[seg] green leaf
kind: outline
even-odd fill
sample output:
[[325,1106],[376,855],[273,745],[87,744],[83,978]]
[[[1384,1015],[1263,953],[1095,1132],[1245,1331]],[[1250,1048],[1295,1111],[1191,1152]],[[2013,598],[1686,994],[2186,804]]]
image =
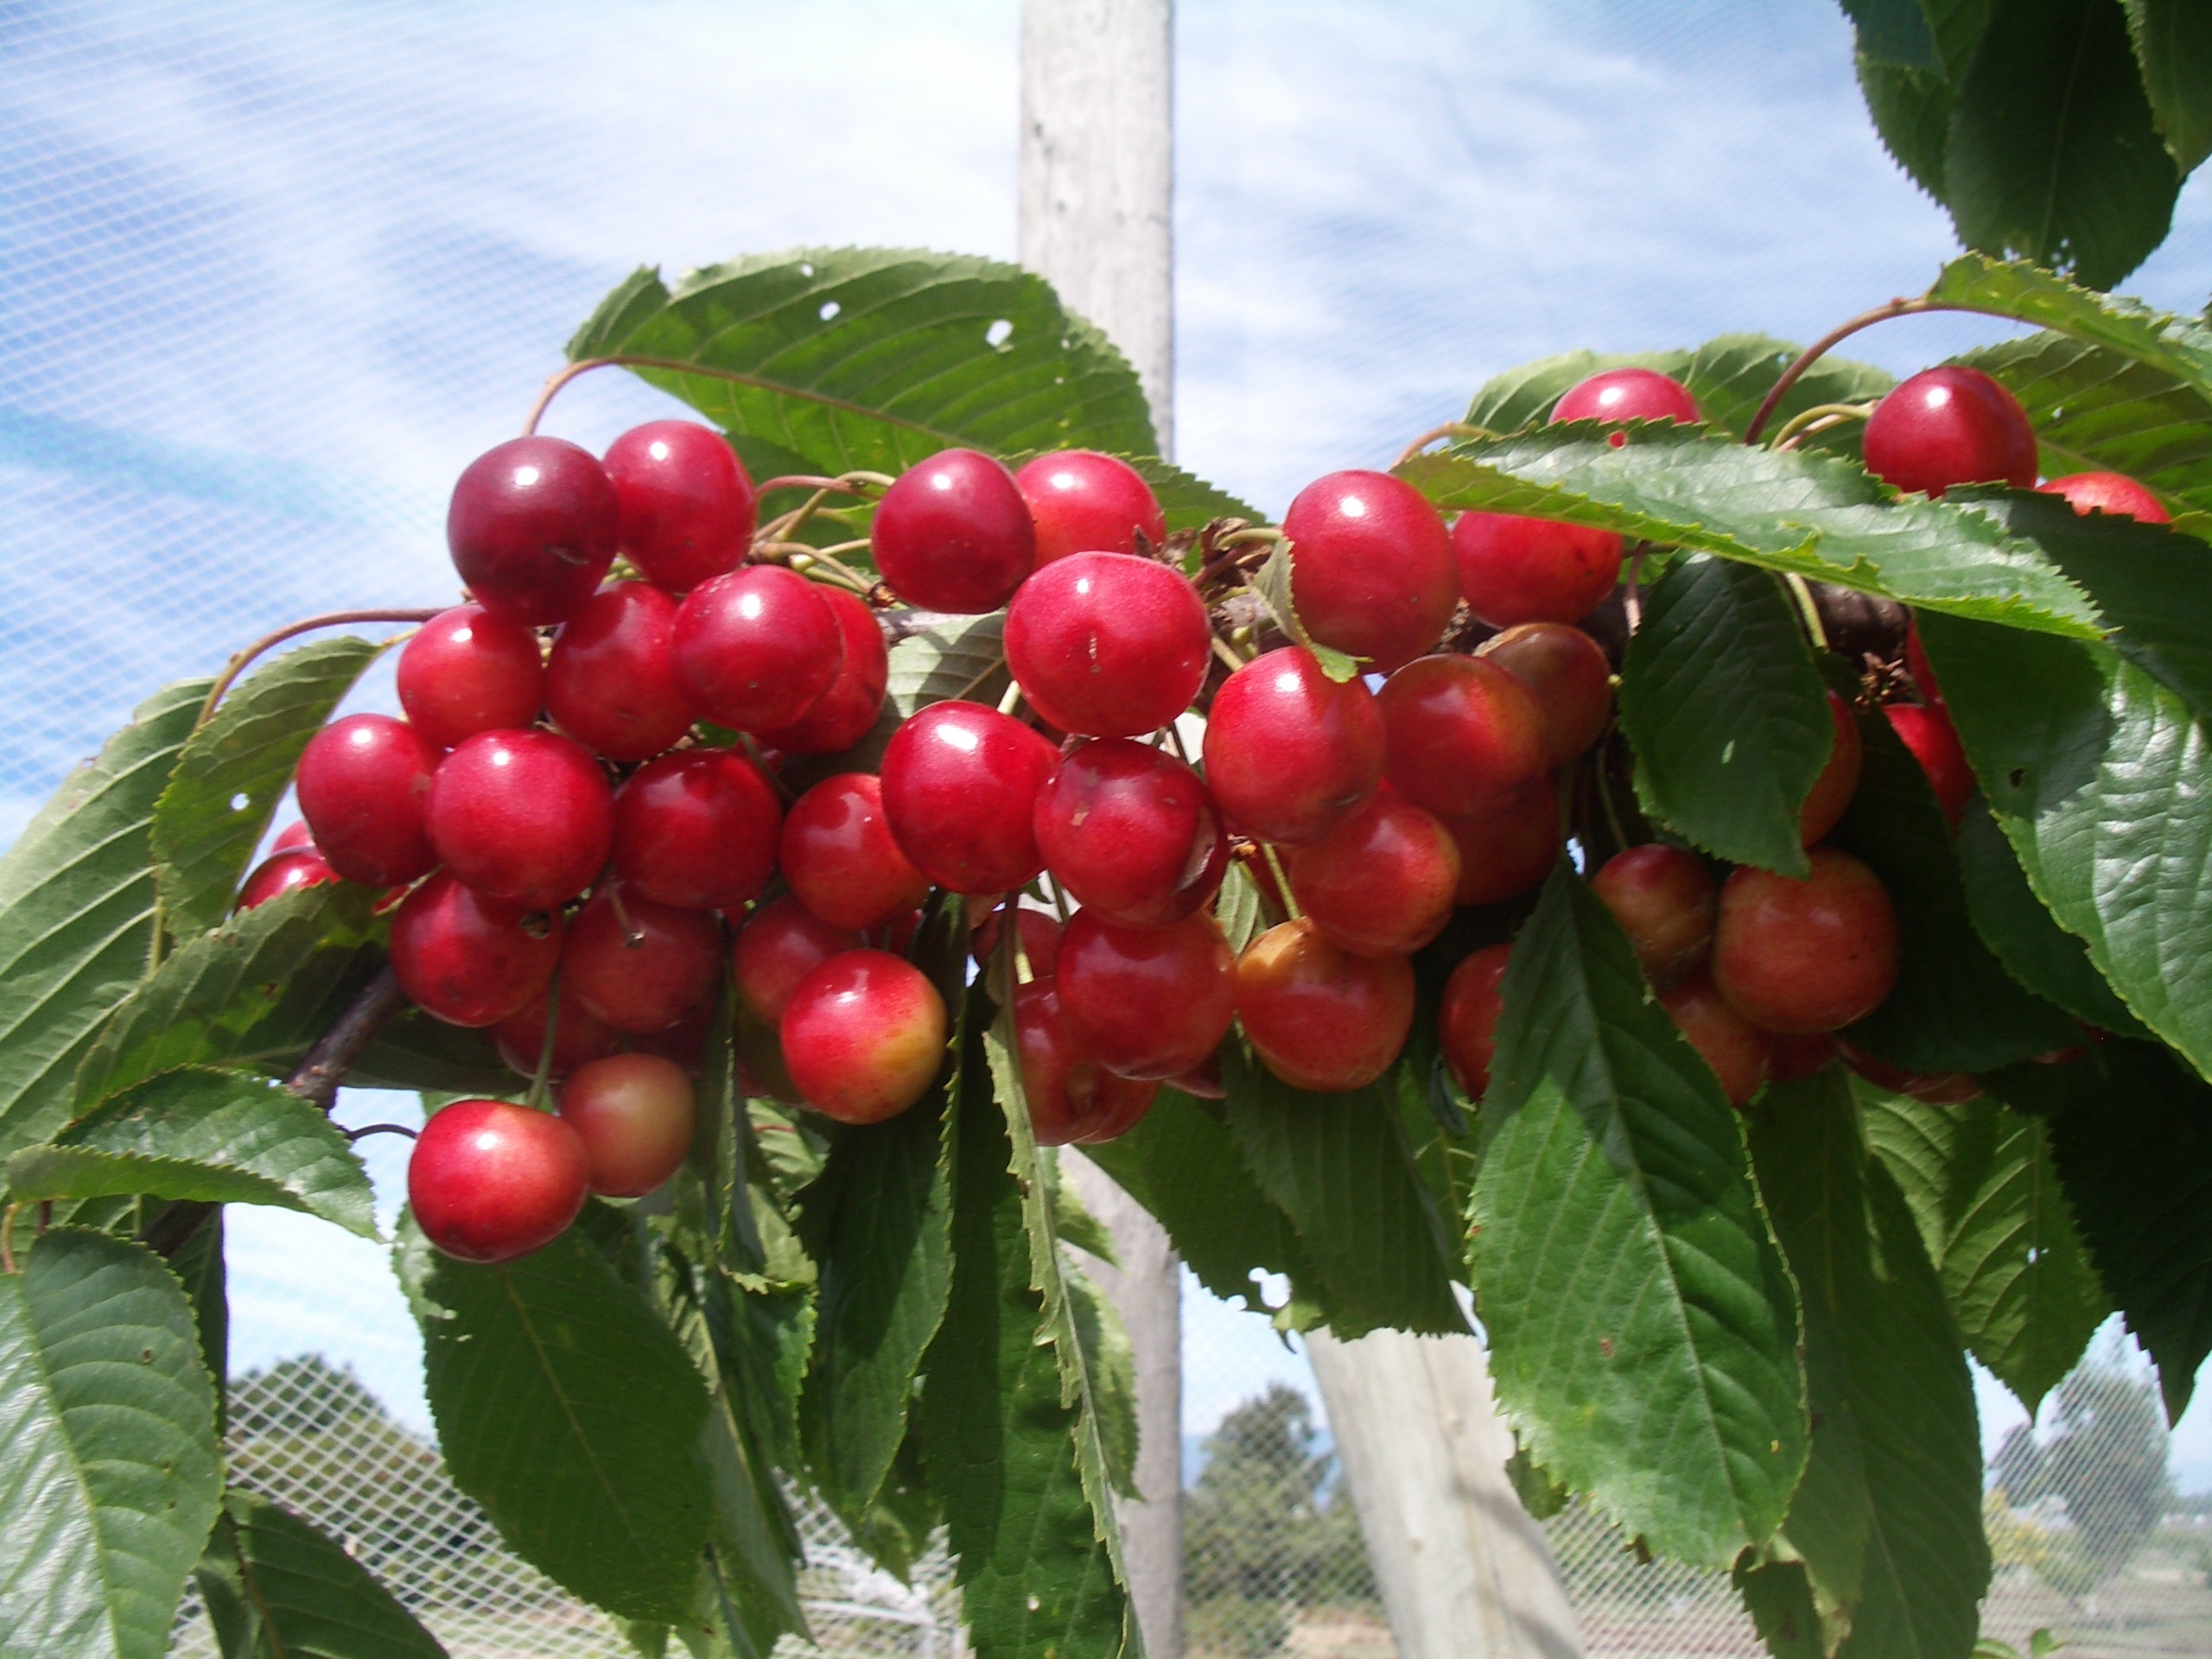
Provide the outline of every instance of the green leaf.
[[1622,670],[1620,720],[1636,753],[1638,792],[1645,810],[1705,850],[1726,860],[1801,876],[1808,869],[1800,834],[1800,811],[1834,743],[1825,688],[1789,603],[1770,573],[1726,559],[1694,557],[1673,563],[1649,592],[1641,624],[1630,639]]
[[303,645],[276,659],[232,690],[207,724],[188,741],[154,814],[153,849],[161,896],[170,931],[183,937],[214,927],[227,915],[250,859],[290,780],[305,746],[384,647],[358,638],[339,637]]
[[536,1253],[497,1266],[464,1263],[432,1250],[410,1222],[403,1225],[397,1264],[423,1330],[426,1393],[454,1482],[482,1506],[512,1549],[574,1593],[624,1618],[680,1622],[690,1609],[713,1508],[701,1449],[709,1400],[697,1371],[664,1321],[573,1229]]
[[1098,1436],[1112,1490],[1124,1497],[1136,1497],[1135,1469],[1140,1434],[1134,1350],[1119,1314],[1083,1274],[1070,1264],[1064,1270],[1071,1315],[1087,1374],[1093,1381]]
[[1787,1559],[1761,1560],[1749,1554],[1733,1566],[1732,1580],[1772,1659],[1830,1659],[1821,1613],[1815,1599],[1809,1571],[1802,1561]]
[[1885,149],[1922,189],[1940,201],[1943,195],[1945,168],[1954,98],[1951,86],[1940,73],[1889,63],[1862,51],[1855,58],[1861,93]]
[[1234,861],[1226,868],[1214,912],[1231,949],[1239,954],[1266,925],[1260,887],[1242,861]]
[[504,1096],[528,1085],[499,1057],[487,1032],[448,1026],[411,1007],[385,1023],[349,1071],[348,1084],[359,1088],[440,1092],[458,1097]]
[[951,619],[910,635],[890,648],[887,702],[902,718],[934,702],[959,699],[994,704],[1009,683],[1003,643],[1004,613],[995,613],[981,617]]
[[44,1139],[75,1114],[70,1080],[98,1028],[146,971],[154,938],[156,889],[150,854],[150,825],[155,807],[211,683],[200,679],[168,687],[143,705],[93,761],[74,771],[0,861],[0,1155]]
[[1689,1562],[1724,1567],[1779,1526],[1807,1458],[1808,1428],[1796,1297],[1752,1185],[1742,1128],[1713,1077],[1649,995],[1625,938],[1601,903],[1563,863],[1548,880],[1508,966],[1470,1217],[1475,1285],[1500,1399],[1536,1459],[1659,1551]]
[[2212,391],[2212,330],[2202,319],[2161,313],[2139,301],[2095,291],[2033,263],[1968,254],[1947,264],[1926,296],[1942,304],[2008,318],[2051,330],[2152,367],[2202,393]]
[[2191,0],[2123,0],[2133,47],[2158,130],[2180,174],[2187,175],[2212,152],[2212,14]]
[[256,1076],[188,1066],[156,1076],[111,1096],[46,1145],[24,1149],[10,1156],[5,1167],[10,1195],[18,1202],[139,1194],[164,1198],[269,1205],[315,1215],[366,1238],[378,1238],[368,1175],[344,1134],[311,1103]]
[[715,1520],[715,1560],[727,1588],[736,1591],[725,1611],[728,1628],[750,1638],[756,1655],[765,1655],[784,1630],[812,1639],[798,1594],[797,1570],[804,1551],[772,1470],[744,1430],[726,1384],[715,1390],[704,1450],[711,1477]]
[[145,1248],[101,1234],[59,1228],[35,1240],[20,1272],[0,1276],[0,1624],[9,1653],[70,1659],[156,1659],[167,1651],[175,1606],[217,1511],[221,1487],[213,1384],[201,1360],[191,1310],[174,1275]]
[[1360,673],[1362,659],[1314,640],[1300,618],[1294,601],[1294,550],[1287,541],[1279,541],[1251,582],[1252,589],[1286,637],[1312,654],[1327,677],[1338,683],[1347,683]]
[[262,1497],[233,1491],[224,1497],[223,1510],[195,1576],[224,1659],[446,1659],[446,1649],[346,1549],[303,1519]]
[[216,1426],[219,1438],[227,1430],[228,1313],[224,1216],[219,1210],[207,1218],[168,1259],[168,1267],[181,1282],[193,1310],[202,1360],[215,1383]]

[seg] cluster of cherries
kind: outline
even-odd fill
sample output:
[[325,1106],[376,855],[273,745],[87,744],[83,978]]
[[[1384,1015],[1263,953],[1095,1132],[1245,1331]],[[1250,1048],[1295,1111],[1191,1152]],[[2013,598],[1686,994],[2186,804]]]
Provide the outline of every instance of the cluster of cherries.
[[[302,824],[247,879],[242,906],[314,880],[344,880],[393,890],[391,960],[405,993],[436,1019],[488,1031],[518,1071],[560,1079],[556,1112],[475,1099],[436,1112],[415,1146],[410,1196],[425,1235],[452,1255],[493,1262],[537,1249],[572,1222],[588,1192],[636,1197],[664,1182],[690,1147],[704,1014],[727,969],[737,991],[744,1085],[861,1125],[918,1102],[945,1065],[948,1020],[939,988],[903,954],[932,888],[968,899],[976,957],[1011,1004],[1033,1127],[1046,1145],[1109,1140],[1141,1120],[1162,1084],[1219,1095],[1218,1050],[1235,1023],[1277,1077],[1308,1090],[1356,1090],[1394,1064],[1415,1017],[1412,954],[1439,937],[1457,907],[1507,899],[1540,883],[1562,850],[1558,772],[1598,741],[1611,720],[1611,663],[1580,621],[1614,591],[1624,554],[1619,536],[1534,518],[1466,512],[1449,526],[1413,488],[1384,473],[1338,472],[1301,491],[1284,518],[1298,620],[1311,640],[1359,659],[1365,673],[1339,679],[1297,643],[1241,661],[1210,611],[1274,537],[1253,533],[1187,576],[1150,487],[1123,461],[1082,450],[1039,456],[1017,473],[967,449],[938,453],[882,487],[867,534],[880,583],[817,559],[787,560],[730,445],[705,426],[664,420],[627,432],[601,458],[549,436],[504,442],[467,468],[451,501],[448,543],[471,601],[425,624],[398,659],[402,718],[355,714],[318,733],[297,769]],[[1832,696],[1837,743],[1802,814],[1809,877],[1709,868],[1677,846],[1633,847],[1594,875],[1667,1008],[1740,1104],[1772,1077],[1827,1063],[1838,1030],[1877,1007],[1897,977],[1897,924],[1878,878],[1823,840],[1856,788],[1860,749],[1850,708]],[[2034,436],[2010,394],[1973,371],[1942,369],[1909,380],[1873,411],[1868,463],[1905,490],[2035,474]],[[888,678],[882,606],[1004,617],[1007,702],[939,701],[899,723],[876,770],[836,772],[790,798],[788,759],[843,754],[877,727]],[[1443,1005],[1442,1046],[1464,1089],[1484,1087],[1506,945],[1461,963]],[[1595,375],[1560,398],[1554,420],[1699,420],[1690,393],[1664,374],[1629,369]],[[1931,677],[1916,663],[1924,702],[1888,710],[1955,818],[1972,783]],[[1233,950],[1212,907],[1231,861],[1241,861],[1282,920]],[[2155,499],[2110,478],[2062,484],[2078,500],[2152,517]],[[1473,652],[1437,649],[1464,607],[1487,636]],[[1177,728],[1211,682],[1197,766]]]

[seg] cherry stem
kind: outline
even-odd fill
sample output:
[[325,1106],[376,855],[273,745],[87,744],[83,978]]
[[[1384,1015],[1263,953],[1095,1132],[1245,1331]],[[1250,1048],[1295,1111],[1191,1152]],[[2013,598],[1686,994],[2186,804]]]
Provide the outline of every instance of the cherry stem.
[[380,1122],[344,1130],[349,1142],[355,1142],[368,1136],[379,1134],[395,1134],[414,1141],[418,1137],[418,1130],[399,1123]]
[[855,570],[825,551],[801,543],[778,543],[777,550],[786,552],[789,567],[797,573],[850,591],[866,599],[875,585],[873,580]]
[[1628,632],[1632,636],[1640,626],[1641,614],[1640,579],[1643,563],[1649,549],[1649,541],[1638,540],[1630,560],[1628,574],[1624,593],[1624,613]]
[[1783,578],[1792,594],[1812,641],[1817,649],[1829,649],[1829,642],[1815,598],[1805,578],[1795,573],[1784,573]]
[[779,475],[756,486],[755,496],[764,496],[774,491],[801,488],[865,497],[865,486],[883,487],[893,480],[882,474],[856,472],[835,477],[815,475]]
[[1261,840],[1257,844],[1274,877],[1289,920],[1300,919],[1303,913],[1292,891],[1286,870],[1273,843]]
[[1447,437],[1463,437],[1493,439],[1498,435],[1485,429],[1463,423],[1446,423],[1430,429],[1414,440],[1402,451],[1393,467],[1402,466],[1415,457],[1438,439]]
[[769,391],[784,390],[766,378],[691,361],[646,355],[620,353],[572,361],[549,377],[525,418],[521,434],[533,436],[545,411],[558,392],[572,381],[587,372],[609,366],[652,369],[688,375],[696,375]]
[[15,1275],[18,1270],[13,1249],[14,1228],[20,1204],[10,1203],[0,1215],[0,1275]]
[[1241,657],[1224,641],[1217,635],[1211,641],[1213,651],[1218,658],[1234,673],[1247,665],[1246,659]]
[[1872,412],[1873,404],[1827,404],[1814,405],[1792,416],[1777,432],[1770,447],[1777,450],[1793,447],[1803,436],[1839,425],[1848,420],[1867,420]]
[[1967,313],[1993,316],[2018,324],[2022,321],[1993,307],[1922,298],[1897,298],[1850,319],[1808,346],[1780,375],[1745,428],[1743,441],[1746,445],[1755,444],[1766,423],[1789,390],[1811,366],[1842,340],[1864,329],[1901,316],[1940,311]]
[[372,622],[425,622],[442,613],[446,607],[367,609],[326,613],[291,623],[264,636],[233,655],[210,689],[195,726],[206,724],[224,696],[248,666],[270,649],[299,634],[327,627]]
[[1022,694],[1019,682],[1011,680],[998,705],[998,712],[1002,715],[1012,715],[1021,702]]
[[1590,773],[1592,784],[1607,824],[1613,836],[1617,849],[1624,850],[1630,845],[1611,792],[1609,766],[1605,759],[1606,747],[1600,745],[1592,750],[1592,762]]
[[[548,987],[545,1022],[537,1063],[524,1103],[534,1109],[543,1109],[556,1053],[561,989],[558,966]],[[620,899],[610,891],[610,902],[615,906],[619,918],[621,914]]]

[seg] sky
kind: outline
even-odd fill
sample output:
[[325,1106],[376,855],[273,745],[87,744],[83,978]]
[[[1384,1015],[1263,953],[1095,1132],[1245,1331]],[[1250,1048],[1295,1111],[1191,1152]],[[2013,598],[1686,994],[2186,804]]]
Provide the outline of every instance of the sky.
[[[819,0],[803,8],[742,0],[344,4],[327,0],[14,1],[0,14],[0,838],[161,680],[212,669],[239,642],[292,617],[347,605],[436,602],[454,592],[439,531],[449,481],[470,457],[507,435],[597,297],[640,263],[675,272],[740,252],[859,242],[1013,256],[1019,26],[1015,0]],[[1177,434],[1181,463],[1273,511],[1322,471],[1389,463],[1408,437],[1454,416],[1491,373],[1554,351],[1666,348],[1747,329],[1800,340],[1929,278],[1955,247],[1946,217],[1884,155],[1859,102],[1841,14],[1817,0],[1184,0],[1177,22]],[[372,1247],[297,1217],[238,1211],[231,1248],[241,1363],[323,1343],[346,1355],[410,1421],[423,1421],[413,1336]],[[1185,1428],[1196,1434],[1273,1376],[1305,1383],[1303,1362],[1252,1318],[1191,1293]],[[2171,240],[2126,289],[2171,308],[2199,309],[2212,291],[2212,185],[2186,190]],[[663,404],[644,388],[601,374],[563,393],[547,429],[597,447]],[[2004,331],[1984,320],[1931,316],[1859,335],[1850,349],[1903,372]],[[2212,1406],[2196,1409],[2174,1443],[2184,1484],[2212,1489]],[[405,1143],[366,1141],[390,1202]],[[1985,1378],[1985,1425],[1993,1439],[2019,1415]],[[398,1109],[366,1098],[348,1104],[359,1122]],[[363,687],[364,707],[390,699],[388,675]]]

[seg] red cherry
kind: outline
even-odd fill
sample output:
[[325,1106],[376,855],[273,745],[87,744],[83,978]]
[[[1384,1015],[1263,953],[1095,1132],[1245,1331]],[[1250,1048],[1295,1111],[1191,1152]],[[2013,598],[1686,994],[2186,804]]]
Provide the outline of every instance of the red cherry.
[[[584,1063],[616,1052],[623,1036],[588,1009],[573,995],[561,997],[550,1074],[556,1077],[566,1076]],[[509,1067],[524,1077],[535,1077],[543,1052],[550,996],[542,994],[519,1012],[499,1022],[491,1031],[495,1046]]]
[[695,589],[680,605],[673,628],[671,659],[676,683],[699,715],[733,730],[756,732],[787,728],[800,721],[835,683],[842,666],[842,628],[823,588],[781,566],[749,566],[713,579]]
[[1066,1025],[1053,980],[1046,977],[1020,987],[1014,995],[1014,1011],[1026,1100],[1036,1141],[1042,1146],[1093,1143],[1116,1138],[1141,1119],[1158,1093],[1159,1083],[1123,1078],[1104,1069],[1083,1050]]
[[614,487],[598,461],[580,447],[559,439],[534,435],[500,443],[470,464],[458,480],[448,513],[448,540],[454,563],[477,604],[525,625],[561,622],[585,601],[601,582],[615,553],[620,511]]
[[334,882],[340,879],[320,852],[311,846],[296,847],[276,852],[256,867],[245,880],[233,907],[236,912],[245,912],[290,891]]
[[1940,703],[1943,701],[1941,688],[1935,671],[1926,657],[1916,617],[1909,624],[1905,651],[1906,660],[1909,674],[1923,697],[1930,703]]
[[723,949],[721,931],[712,917],[696,910],[662,905],[634,893],[607,886],[596,893],[571,921],[562,956],[562,991],[620,1032],[642,1033],[663,1031],[705,1007],[721,969]]
[[779,1024],[781,1049],[791,1078],[806,1103],[837,1121],[857,1125],[880,1122],[912,1107],[929,1090],[944,1061],[948,1027],[945,1007],[938,991],[919,970],[897,956],[865,948],[833,956],[811,970],[794,988]]
[[473,891],[448,872],[440,871],[411,892],[392,918],[390,944],[391,963],[401,986],[413,1001],[438,1020],[463,1027],[491,1027],[518,1014],[545,992],[562,955],[562,928],[558,915],[490,899]]
[[1158,1080],[1199,1067],[1227,1033],[1235,1012],[1235,957],[1214,918],[1203,912],[1165,926],[1132,928],[1079,910],[1063,930],[1055,974],[1063,1011],[1079,1044],[1109,1069],[1126,1077]]
[[1829,1033],[1787,1035],[1769,1033],[1770,1079],[1777,1083],[1793,1081],[1814,1075],[1834,1060],[1840,1049],[1838,1040]]
[[1406,956],[1436,938],[1450,918],[1461,875],[1461,855],[1448,827],[1431,814],[1395,797],[1379,796],[1360,808],[1321,840],[1291,850],[1287,860],[1289,883],[1299,905],[1323,937],[1340,949],[1361,957]]
[[1839,849],[1820,845],[1810,849],[1811,874],[1802,880],[1749,867],[1738,868],[1723,885],[1712,957],[1712,977],[1721,993],[1744,1018],[1769,1031],[1792,1034],[1837,1030],[1875,1011],[1894,986],[1899,969],[1897,927],[1891,899],[1878,876],[1861,861]]
[[1540,885],[1557,861],[1564,842],[1555,783],[1548,776],[1523,786],[1500,810],[1481,817],[1442,818],[1459,852],[1462,868],[1455,900],[1462,906],[1489,905],[1517,896]]
[[1435,655],[1408,664],[1387,681],[1376,698],[1385,734],[1385,772],[1393,787],[1414,804],[1446,817],[1481,817],[1499,810],[1545,769],[1542,718],[1533,696],[1520,679],[1492,660],[1456,655]]
[[899,849],[884,816],[880,779],[868,773],[844,773],[818,782],[796,802],[783,823],[779,864],[793,892],[812,913],[835,926],[865,931],[921,904],[931,884]]
[[626,1052],[655,1055],[673,1064],[688,1077],[696,1080],[702,1073],[709,1025],[709,1010],[702,1007],[661,1031],[628,1034],[626,1039]]
[[532,730],[484,732],[465,741],[438,767],[429,789],[424,821],[438,857],[460,880],[487,896],[532,908],[561,905],[577,895],[601,872],[610,851],[613,830],[613,796],[600,766],[579,746],[553,733]]
[[1126,739],[1108,737],[1084,744],[1065,758],[1036,798],[1033,830],[1046,867],[1070,896],[1105,919],[1132,925],[1158,925],[1178,920],[1204,906],[1221,885],[1229,851],[1213,801],[1196,773],[1173,756]]
[[[1699,423],[1704,417],[1689,390],[1672,377],[1647,368],[1624,367],[1598,372],[1576,384],[1560,397],[1550,417],[1553,423],[1587,419],[1612,423],[1642,420]],[[1614,433],[1608,441],[1616,448],[1626,442],[1626,434]]]
[[315,734],[303,752],[296,773],[297,804],[328,864],[344,879],[373,886],[391,886],[413,880],[438,861],[425,830],[425,805],[442,754],[435,746],[405,722],[381,715],[364,714],[340,718]]
[[312,832],[303,820],[296,819],[277,833],[270,844],[270,853],[285,851],[302,847],[313,847],[315,843]]
[[649,582],[667,592],[681,594],[710,578],[734,569],[745,559],[759,518],[755,491],[744,464],[722,435],[700,423],[662,419],[636,427],[617,438],[606,452],[604,467],[619,499],[620,550]]
[[1882,709],[1895,732],[1917,760],[1953,831],[1956,832],[1974,786],[1974,774],[1953,722],[1942,705],[1890,704]]
[[1011,601],[1005,623],[1005,649],[1009,667],[1021,690],[1043,719],[1067,732],[1099,736],[1135,736],[1168,725],[1187,709],[1205,679],[1212,648],[1206,609],[1191,582],[1178,571],[1146,559],[1110,552],[1077,552],[1049,565],[1025,582]]
[[1717,912],[1718,887],[1704,864],[1694,853],[1656,843],[1630,848],[1608,861],[1591,880],[1592,890],[1607,906],[1628,938],[1647,980],[1662,990],[1699,969],[1709,954]]
[[1578,622],[1613,591],[1623,558],[1623,537],[1613,532],[1522,516],[1467,512],[1459,516],[1451,530],[1459,582],[1472,613],[1494,627],[1539,621]]
[[[1025,905],[1017,910],[1019,944],[1032,980],[1049,979],[1054,975],[1062,925],[1050,913]],[[1007,906],[1002,904],[992,908],[976,925],[970,936],[970,953],[976,963],[988,970],[993,967],[1000,944]]]
[[1535,699],[1541,716],[1542,747],[1548,766],[1560,766],[1586,752],[1603,733],[1612,709],[1611,669],[1602,647],[1584,631],[1560,622],[1536,621],[1509,627],[1484,643],[1475,654],[1500,664],[1522,681]]
[[1374,793],[1382,772],[1384,733],[1375,700],[1361,679],[1332,683],[1310,652],[1292,645],[1266,653],[1230,675],[1217,694],[1209,715],[1203,749],[1207,785],[1230,824],[1243,833],[1292,846],[1317,840]]
[[1018,720],[972,702],[951,700],[930,705],[902,722],[886,749],[881,769],[883,805],[893,835],[909,860],[935,885],[963,894],[1000,893],[1024,887],[1043,868],[1033,823],[1036,798],[1059,760],[1051,743]]
[[528,626],[471,604],[451,608],[425,624],[401,651],[397,669],[397,696],[411,725],[439,748],[448,748],[483,730],[530,726],[537,720],[543,701],[543,672],[537,637]]
[[999,461],[976,451],[954,448],[939,452],[909,468],[884,493],[873,518],[870,537],[877,569],[901,600],[918,608],[962,613],[985,613],[1003,607],[1035,564],[1035,537],[1028,508],[1013,475]]
[[477,1099],[455,1102],[435,1112],[424,1125],[410,1155],[408,1175],[410,1205],[416,1221],[431,1243],[443,1253],[470,1262],[493,1263],[518,1258],[548,1244],[573,1222],[585,1203],[589,1166],[584,1145],[573,1128],[558,1116],[509,1103]]
[[1708,977],[1700,972],[1680,982],[1660,995],[1662,1006],[1715,1076],[1732,1106],[1745,1107],[1768,1079],[1772,1064],[1772,1036],[1746,1021],[1718,994]]
[[2012,392],[1984,372],[1963,366],[1938,366],[1910,377],[1882,398],[1866,423],[1863,448],[1866,468],[1901,491],[1940,496],[1951,486],[1976,482],[2007,483],[2024,489],[2036,482],[2038,448],[2029,418]]
[[1510,944],[1502,944],[1478,950],[1462,961],[1446,982],[1439,1013],[1439,1038],[1446,1064],[1461,1092],[1478,1102],[1487,1089],[1495,1054],[1495,1030],[1502,1008],[1500,986],[1510,958]]
[[759,771],[735,750],[704,748],[677,751],[645,763],[627,779],[614,797],[613,854],[614,867],[630,888],[657,902],[702,910],[737,908],[761,893],[775,872],[781,812],[775,792]]
[[643,760],[669,748],[689,731],[694,715],[672,673],[671,645],[677,603],[658,588],[642,582],[620,582],[603,586],[559,629],[546,662],[544,693],[547,710],[563,731],[598,754],[617,762]]
[[1403,957],[1360,957],[1341,950],[1322,936],[1308,917],[1272,927],[1250,942],[1235,969],[1236,1014],[1259,1058],[1273,1074],[1295,1088],[1316,1091],[1344,1091],[1364,1087],[1388,1070],[1403,1047],[1413,1019],[1415,988],[1412,967]]
[[1331,474],[1308,486],[1294,499],[1281,527],[1292,543],[1294,604],[1313,640],[1367,660],[1375,671],[1387,673],[1434,646],[1459,599],[1450,539],[1437,512],[1414,487],[1389,474],[1357,470]]
[[1976,1078],[1965,1072],[1918,1073],[1897,1067],[1851,1044],[1836,1039],[1834,1046],[1852,1071],[1891,1093],[1904,1095],[1931,1104],[1953,1105],[1967,1103],[1980,1097],[1984,1091]]
[[1824,839],[1842,818],[1858,789],[1863,766],[1863,741],[1850,705],[1832,690],[1826,694],[1834,734],[1830,755],[1809,791],[1800,813],[1801,841],[1808,847]]
[[755,909],[738,934],[732,957],[733,977],[742,1005],[756,1018],[771,1027],[778,1024],[792,990],[809,972],[832,956],[863,946],[858,931],[836,928],[814,916],[795,898],[787,896]]
[[759,733],[761,744],[787,754],[837,754],[855,746],[874,728],[883,709],[888,674],[888,650],[876,615],[861,598],[843,589],[819,584],[817,589],[836,616],[843,645],[843,658],[835,680],[793,724]]
[[1079,551],[1103,551],[1147,556],[1161,549],[1166,535],[1164,514],[1150,486],[1137,471],[1118,458],[1088,450],[1066,450],[1039,454],[1014,474],[1034,526],[1036,569]]
[[2115,472],[2087,472],[2050,480],[2037,486],[2041,492],[2059,494],[2068,500],[2078,515],[2087,516],[2094,512],[2129,516],[2144,523],[2164,524],[2171,522],[2169,511],[2155,493],[2133,479]]
[[593,1060],[578,1068],[559,1091],[558,1111],[582,1141],[589,1165],[588,1185],[593,1192],[610,1197],[639,1198],[657,1189],[676,1172],[690,1151],[696,1120],[695,1090],[682,1067],[654,1053],[625,1053]]

